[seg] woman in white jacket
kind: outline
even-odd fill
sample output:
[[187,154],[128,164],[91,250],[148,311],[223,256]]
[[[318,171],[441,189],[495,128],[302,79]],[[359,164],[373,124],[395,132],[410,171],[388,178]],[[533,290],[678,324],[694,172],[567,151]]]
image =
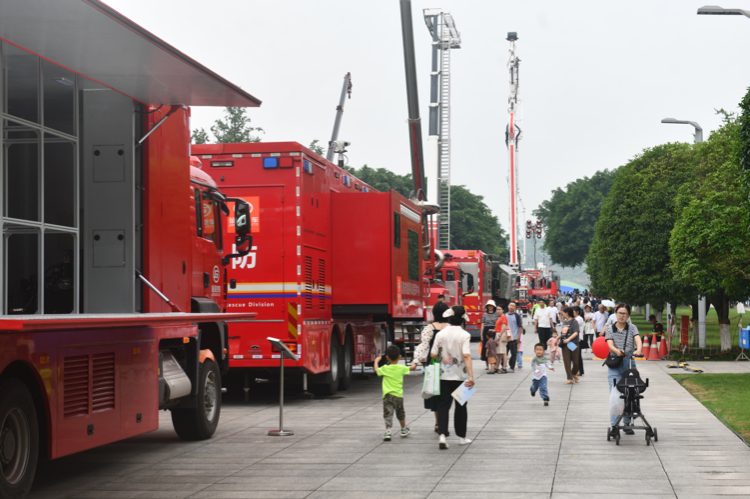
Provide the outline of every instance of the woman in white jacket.
[[[429,365],[430,361],[430,351],[434,343],[434,339],[438,332],[448,327],[447,318],[443,317],[443,313],[450,307],[443,302],[439,302],[434,305],[432,310],[434,319],[434,322],[424,327],[420,333],[420,343],[415,350],[412,364],[416,366],[420,362],[425,366]],[[438,404],[439,396],[435,396],[424,400],[424,407],[434,413],[435,417],[435,432],[438,433]]]

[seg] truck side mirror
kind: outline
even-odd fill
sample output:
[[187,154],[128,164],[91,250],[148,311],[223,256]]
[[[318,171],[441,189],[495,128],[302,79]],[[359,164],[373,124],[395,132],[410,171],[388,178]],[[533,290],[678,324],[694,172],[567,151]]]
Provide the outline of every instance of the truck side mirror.
[[243,201],[243,202],[235,202],[235,232],[239,235],[246,235],[250,233],[250,211],[249,204]]
[[238,198],[227,198],[227,201],[235,202],[235,234],[236,232],[235,244],[237,253],[224,256],[221,263],[225,266],[228,265],[232,258],[240,258],[245,256],[251,251],[253,238],[250,234],[251,229],[250,206],[245,200]]

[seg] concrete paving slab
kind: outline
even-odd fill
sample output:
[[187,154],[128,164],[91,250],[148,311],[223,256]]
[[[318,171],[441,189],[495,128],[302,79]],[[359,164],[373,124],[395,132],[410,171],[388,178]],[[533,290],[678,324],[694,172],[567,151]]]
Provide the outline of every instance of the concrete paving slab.
[[[290,392],[285,411],[285,427],[296,430],[294,437],[268,437],[267,431],[278,427],[277,397],[272,383],[260,385],[249,403],[231,394],[225,399],[219,430],[211,441],[182,443],[175,435],[168,412],[160,414],[161,428],[155,432],[47,463],[32,492],[31,499],[107,498],[276,499],[371,498],[385,494],[404,499],[543,499],[608,499],[725,498],[750,496],[750,449],[667,374],[677,372],[666,368],[666,362],[638,362],[638,369],[651,383],[641,407],[650,423],[659,430],[660,441],[646,447],[643,431],[633,436],[623,435],[619,446],[606,440],[608,399],[606,369],[584,355],[586,371],[579,384],[566,385],[561,363],[549,377],[551,405],[545,408],[538,397],[529,396],[530,372],[522,369],[512,374],[488,376],[476,360],[477,391],[469,403],[468,446],[458,446],[456,436],[449,437],[450,449],[438,451],[433,414],[424,410],[420,395],[421,373],[405,377],[405,409],[412,436],[384,443],[380,379],[355,380],[350,390],[326,399],[300,400]],[[750,363],[690,363],[709,372],[750,372]]]

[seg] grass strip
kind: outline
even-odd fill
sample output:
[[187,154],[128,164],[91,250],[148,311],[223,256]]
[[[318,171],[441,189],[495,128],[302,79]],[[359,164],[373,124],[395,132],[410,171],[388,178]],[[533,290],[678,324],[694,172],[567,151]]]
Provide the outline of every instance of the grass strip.
[[697,375],[671,374],[673,378],[682,384],[692,395],[713,412],[731,428],[746,440],[750,442],[750,373],[726,374],[704,374]]

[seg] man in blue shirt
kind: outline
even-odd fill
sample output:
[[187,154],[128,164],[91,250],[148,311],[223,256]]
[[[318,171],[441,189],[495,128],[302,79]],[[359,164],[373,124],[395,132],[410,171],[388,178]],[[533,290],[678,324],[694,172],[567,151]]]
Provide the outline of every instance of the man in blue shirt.
[[508,326],[512,335],[512,340],[509,340],[506,344],[506,349],[509,361],[509,372],[514,372],[517,357],[518,343],[521,334],[523,334],[522,319],[520,314],[516,313],[516,304],[512,301],[508,306],[508,312],[506,315]]

